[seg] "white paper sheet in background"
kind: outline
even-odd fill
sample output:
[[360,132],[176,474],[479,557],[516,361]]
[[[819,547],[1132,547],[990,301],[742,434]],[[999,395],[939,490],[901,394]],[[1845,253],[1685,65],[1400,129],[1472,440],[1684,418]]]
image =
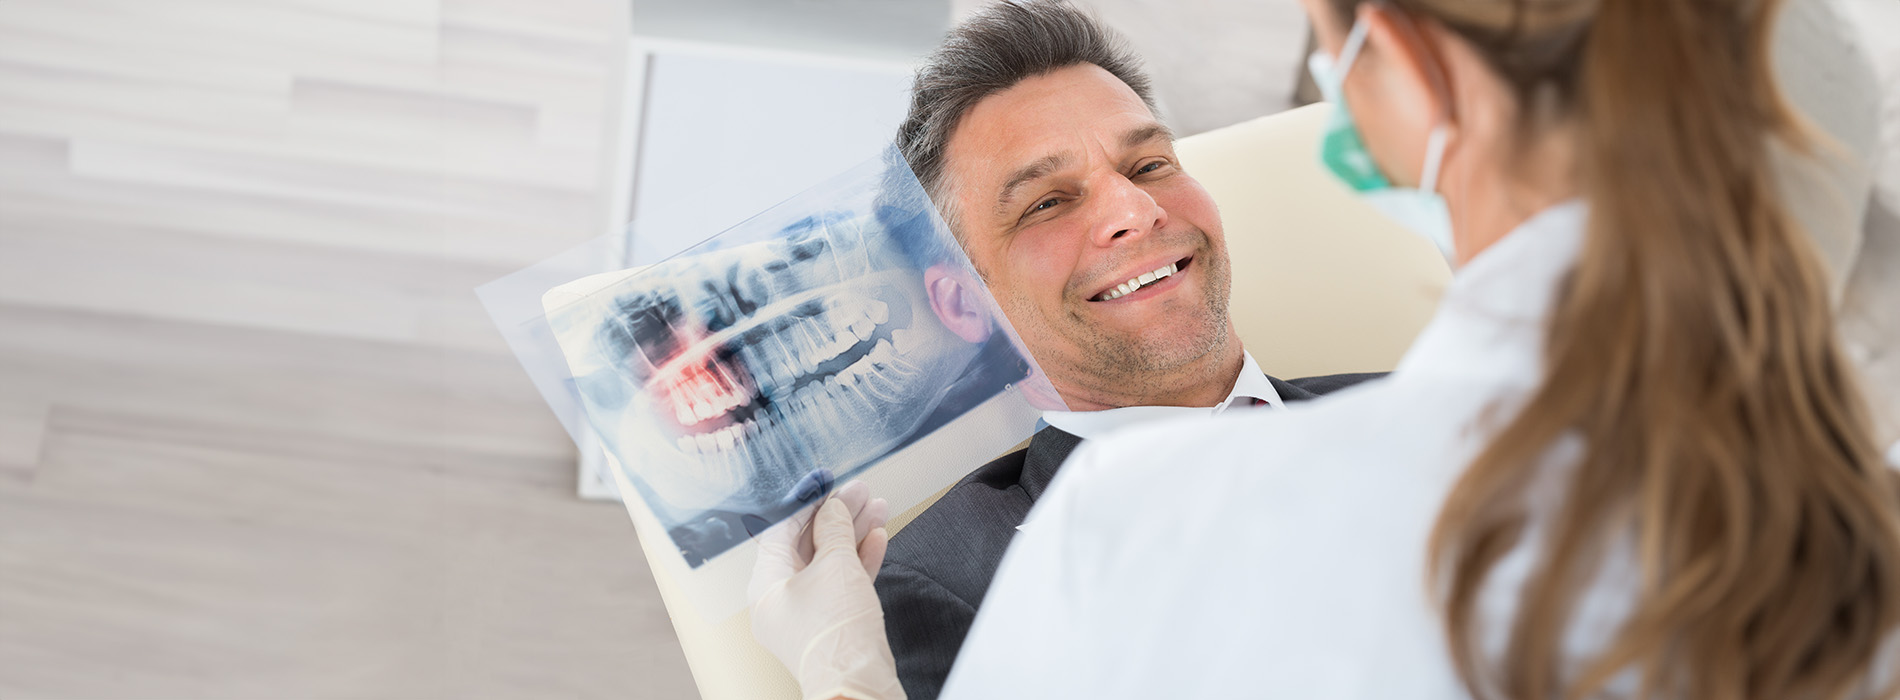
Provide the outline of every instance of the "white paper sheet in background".
[[621,181],[631,194],[622,218],[634,232],[630,265],[662,260],[863,161],[890,142],[908,107],[911,65],[656,40],[636,40],[632,49],[634,83],[629,88],[638,120]]

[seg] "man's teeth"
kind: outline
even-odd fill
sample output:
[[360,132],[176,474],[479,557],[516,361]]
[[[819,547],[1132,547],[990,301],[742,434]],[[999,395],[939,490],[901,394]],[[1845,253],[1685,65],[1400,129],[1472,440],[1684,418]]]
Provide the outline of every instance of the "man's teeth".
[[1146,272],[1119,285],[1115,288],[1097,297],[1097,301],[1106,301],[1118,298],[1157,281],[1170,276],[1178,271],[1177,263],[1171,263],[1151,272]]

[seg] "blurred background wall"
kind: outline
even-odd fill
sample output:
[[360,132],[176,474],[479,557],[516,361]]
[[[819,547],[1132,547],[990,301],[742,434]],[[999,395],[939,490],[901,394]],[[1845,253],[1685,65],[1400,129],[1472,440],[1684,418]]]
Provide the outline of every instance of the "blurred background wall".
[[602,150],[617,114],[617,73],[629,21],[625,3],[606,0],[10,0],[0,4],[0,698],[690,697],[693,690],[622,511],[574,499],[573,449],[475,304],[471,288],[601,231]]
[[[616,146],[640,117],[627,99],[629,42],[650,39],[893,63],[916,61],[975,0],[0,0],[0,698],[691,698],[696,694],[621,507],[576,499],[575,451],[476,304],[472,288],[619,226]],[[1085,0],[1148,54],[1169,117],[1185,135],[1279,110],[1289,105],[1305,31],[1292,0]],[[1861,10],[1890,81],[1900,81],[1900,14],[1892,0],[1847,0]],[[1863,311],[1870,334],[1898,323],[1870,306]],[[1890,374],[1900,383],[1900,359],[1874,357]],[[1889,109],[1885,128],[1900,134],[1900,111]]]
[[[1301,6],[1294,0],[1072,0],[1121,32],[1141,54],[1155,83],[1156,96],[1166,121],[1182,136],[1192,135],[1294,107],[1294,92],[1304,73],[1307,29]],[[951,0],[954,14],[959,18],[995,0]]]

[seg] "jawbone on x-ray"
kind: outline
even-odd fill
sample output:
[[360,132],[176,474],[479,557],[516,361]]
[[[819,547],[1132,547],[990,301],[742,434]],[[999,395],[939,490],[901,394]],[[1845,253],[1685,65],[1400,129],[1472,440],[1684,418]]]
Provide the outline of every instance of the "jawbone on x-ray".
[[[806,475],[823,468],[842,480],[1024,377],[1029,367],[1008,342],[968,341],[947,329],[931,309],[918,259],[875,216],[833,213],[804,218],[766,240],[669,260],[644,270],[549,318],[573,364],[594,426],[693,566],[716,555],[802,505],[788,496]],[[1002,371],[984,371],[978,355],[1007,358]]]

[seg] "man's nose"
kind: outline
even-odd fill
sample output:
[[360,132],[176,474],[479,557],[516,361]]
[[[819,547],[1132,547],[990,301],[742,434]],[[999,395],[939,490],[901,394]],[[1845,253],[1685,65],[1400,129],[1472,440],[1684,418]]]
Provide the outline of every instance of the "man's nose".
[[1103,247],[1130,244],[1167,224],[1166,213],[1150,194],[1125,177],[1117,174],[1102,178],[1094,198],[1097,211],[1091,242]]

